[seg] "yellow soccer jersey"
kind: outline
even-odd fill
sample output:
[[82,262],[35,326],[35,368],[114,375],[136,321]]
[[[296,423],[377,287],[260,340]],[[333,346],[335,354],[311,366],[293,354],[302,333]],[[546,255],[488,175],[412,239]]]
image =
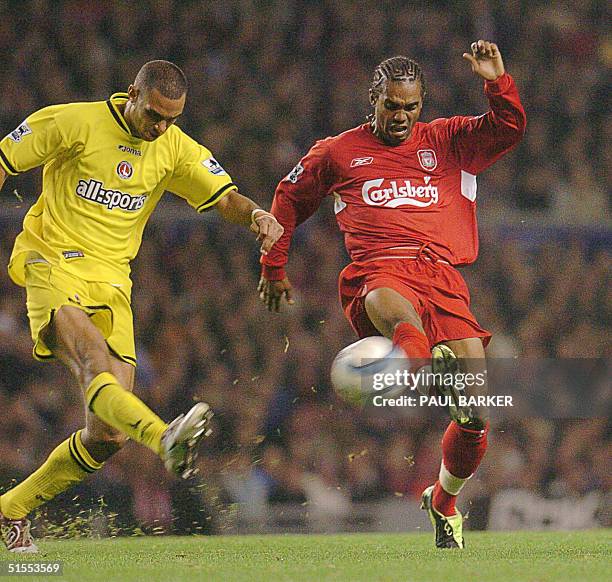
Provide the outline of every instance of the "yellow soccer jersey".
[[8,174],[13,175],[44,164],[42,194],[24,218],[23,230],[17,237],[9,265],[10,276],[19,285],[24,285],[24,261],[28,252],[36,251],[49,261],[85,280],[109,282],[130,287],[130,262],[137,254],[146,222],[166,189],[185,199],[199,212],[209,208],[237,187],[209,151],[173,125],[152,143],[133,137],[116,105],[127,102],[127,94],[117,93],[107,101],[69,104],[46,107],[31,115],[14,131],[0,141],[0,163]]

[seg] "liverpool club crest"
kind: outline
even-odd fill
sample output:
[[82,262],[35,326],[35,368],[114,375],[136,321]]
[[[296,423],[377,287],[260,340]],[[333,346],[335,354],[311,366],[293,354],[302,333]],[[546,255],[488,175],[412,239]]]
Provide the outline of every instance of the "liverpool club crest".
[[418,150],[417,154],[421,167],[426,171],[433,171],[437,166],[437,160],[436,155],[434,150],[430,149],[426,149],[424,150]]

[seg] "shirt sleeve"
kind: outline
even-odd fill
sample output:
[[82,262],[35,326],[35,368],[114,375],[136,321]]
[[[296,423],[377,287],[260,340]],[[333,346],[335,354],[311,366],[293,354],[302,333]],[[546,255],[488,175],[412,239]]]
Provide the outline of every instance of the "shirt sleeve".
[[167,189],[185,200],[200,213],[213,206],[228,193],[237,189],[231,178],[208,149],[199,144],[181,131],[180,137],[178,158],[174,172],[168,184]]
[[487,113],[474,117],[457,116],[446,120],[447,124],[441,136],[447,143],[450,159],[462,169],[476,176],[491,165],[516,145],[524,134],[526,126],[526,116],[514,82],[511,76],[506,73],[495,81],[485,81],[484,88],[491,109]]
[[5,171],[12,176],[33,168],[47,163],[68,149],[57,122],[57,115],[63,106],[51,106],[40,110],[32,114],[15,129],[3,138],[0,142],[0,163]]
[[284,266],[287,262],[290,244],[295,228],[310,217],[319,207],[322,201],[330,192],[333,177],[328,140],[323,140],[316,143],[285,178],[280,182],[276,189],[271,211],[279,222],[284,228],[284,233],[267,255],[261,256],[262,274],[269,280],[282,280],[285,276]]

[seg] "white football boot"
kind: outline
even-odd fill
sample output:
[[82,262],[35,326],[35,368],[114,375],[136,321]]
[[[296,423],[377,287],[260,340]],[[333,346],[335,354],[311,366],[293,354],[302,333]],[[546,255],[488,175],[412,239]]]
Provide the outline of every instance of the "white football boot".
[[198,448],[201,440],[213,432],[209,427],[213,413],[208,404],[201,402],[193,406],[189,412],[182,414],[172,421],[162,436],[160,455],[168,471],[186,480],[198,473],[194,465],[198,452]]

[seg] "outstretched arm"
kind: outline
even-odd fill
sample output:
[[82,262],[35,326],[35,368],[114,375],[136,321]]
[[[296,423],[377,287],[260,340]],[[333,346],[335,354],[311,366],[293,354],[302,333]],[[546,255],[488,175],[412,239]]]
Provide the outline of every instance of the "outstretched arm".
[[223,219],[233,223],[249,227],[253,232],[257,234],[257,240],[262,242],[260,252],[266,256],[274,244],[281,236],[284,230],[273,215],[258,206],[255,202],[236,191],[231,191],[220,200],[214,207],[219,213]]

